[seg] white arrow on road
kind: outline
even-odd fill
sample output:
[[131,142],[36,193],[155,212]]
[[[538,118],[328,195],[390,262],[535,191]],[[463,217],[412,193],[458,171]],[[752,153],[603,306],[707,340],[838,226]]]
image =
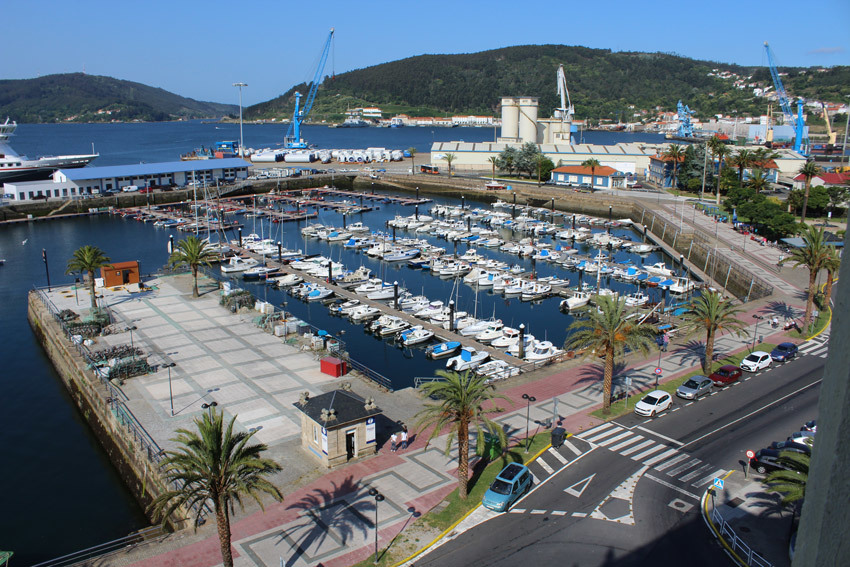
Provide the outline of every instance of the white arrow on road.
[[576,497],[580,497],[587,487],[592,479],[594,478],[596,473],[595,473],[563,490],[567,493]]

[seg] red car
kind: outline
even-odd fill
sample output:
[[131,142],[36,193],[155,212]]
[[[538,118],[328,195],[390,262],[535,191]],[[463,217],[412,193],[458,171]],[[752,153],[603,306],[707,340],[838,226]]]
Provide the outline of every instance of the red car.
[[726,386],[739,380],[742,375],[742,370],[738,367],[734,365],[724,365],[709,376],[715,386],[721,387]]
[[139,188],[139,193],[152,193],[154,192],[154,188],[148,187],[144,187],[140,189]]

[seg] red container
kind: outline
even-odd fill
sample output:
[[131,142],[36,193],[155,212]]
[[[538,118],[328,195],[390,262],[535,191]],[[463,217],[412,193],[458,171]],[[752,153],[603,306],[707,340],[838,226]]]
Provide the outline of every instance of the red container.
[[334,357],[326,357],[320,360],[320,369],[322,373],[335,377],[339,377],[345,375],[347,371],[346,362]]

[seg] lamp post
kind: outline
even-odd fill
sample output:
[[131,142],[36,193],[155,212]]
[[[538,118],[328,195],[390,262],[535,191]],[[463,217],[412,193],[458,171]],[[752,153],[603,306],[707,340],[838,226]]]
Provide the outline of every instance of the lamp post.
[[530,442],[530,438],[529,434],[530,430],[530,404],[536,401],[536,398],[527,394],[523,394],[521,398],[527,401],[527,417],[526,438],[526,442],[525,453],[528,453]]
[[752,347],[751,348],[751,352],[754,351],[755,345],[758,335],[758,327],[760,322],[764,317],[754,313],[753,318],[756,319],[756,326],[754,331]]
[[80,283],[80,279],[79,277],[75,277],[74,291],[75,293],[75,301],[77,305],[79,305],[78,296],[78,292],[77,290]]
[[135,326],[130,326],[125,329],[126,330],[130,332],[131,350],[132,352],[133,350],[133,357],[135,357],[134,349],[133,332],[133,331],[137,329],[137,327]]
[[239,91],[239,108],[240,130],[240,142],[239,155],[244,157],[243,134],[242,106],[242,88],[249,86],[243,82],[232,83],[234,87],[238,87]]
[[368,494],[375,499],[375,557],[374,561],[377,565],[378,561],[378,525],[379,527],[378,518],[378,502],[384,501],[385,497],[375,488],[369,488]]
[[216,401],[213,401],[209,403],[203,403],[201,406],[202,409],[209,409],[209,414],[211,420],[212,418],[213,412],[213,408],[217,406],[218,405]]
[[174,416],[173,398],[172,383],[171,372],[171,368],[175,366],[175,362],[172,362],[164,365],[168,370],[169,391],[171,411],[171,415]]

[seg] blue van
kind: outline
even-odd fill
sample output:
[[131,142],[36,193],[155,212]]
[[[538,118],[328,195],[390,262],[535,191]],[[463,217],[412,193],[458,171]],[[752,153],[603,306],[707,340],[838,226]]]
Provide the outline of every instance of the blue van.
[[497,476],[483,497],[482,504],[487,508],[499,512],[507,511],[510,507],[514,503],[531,489],[533,482],[532,475],[527,467],[518,463],[510,463]]

